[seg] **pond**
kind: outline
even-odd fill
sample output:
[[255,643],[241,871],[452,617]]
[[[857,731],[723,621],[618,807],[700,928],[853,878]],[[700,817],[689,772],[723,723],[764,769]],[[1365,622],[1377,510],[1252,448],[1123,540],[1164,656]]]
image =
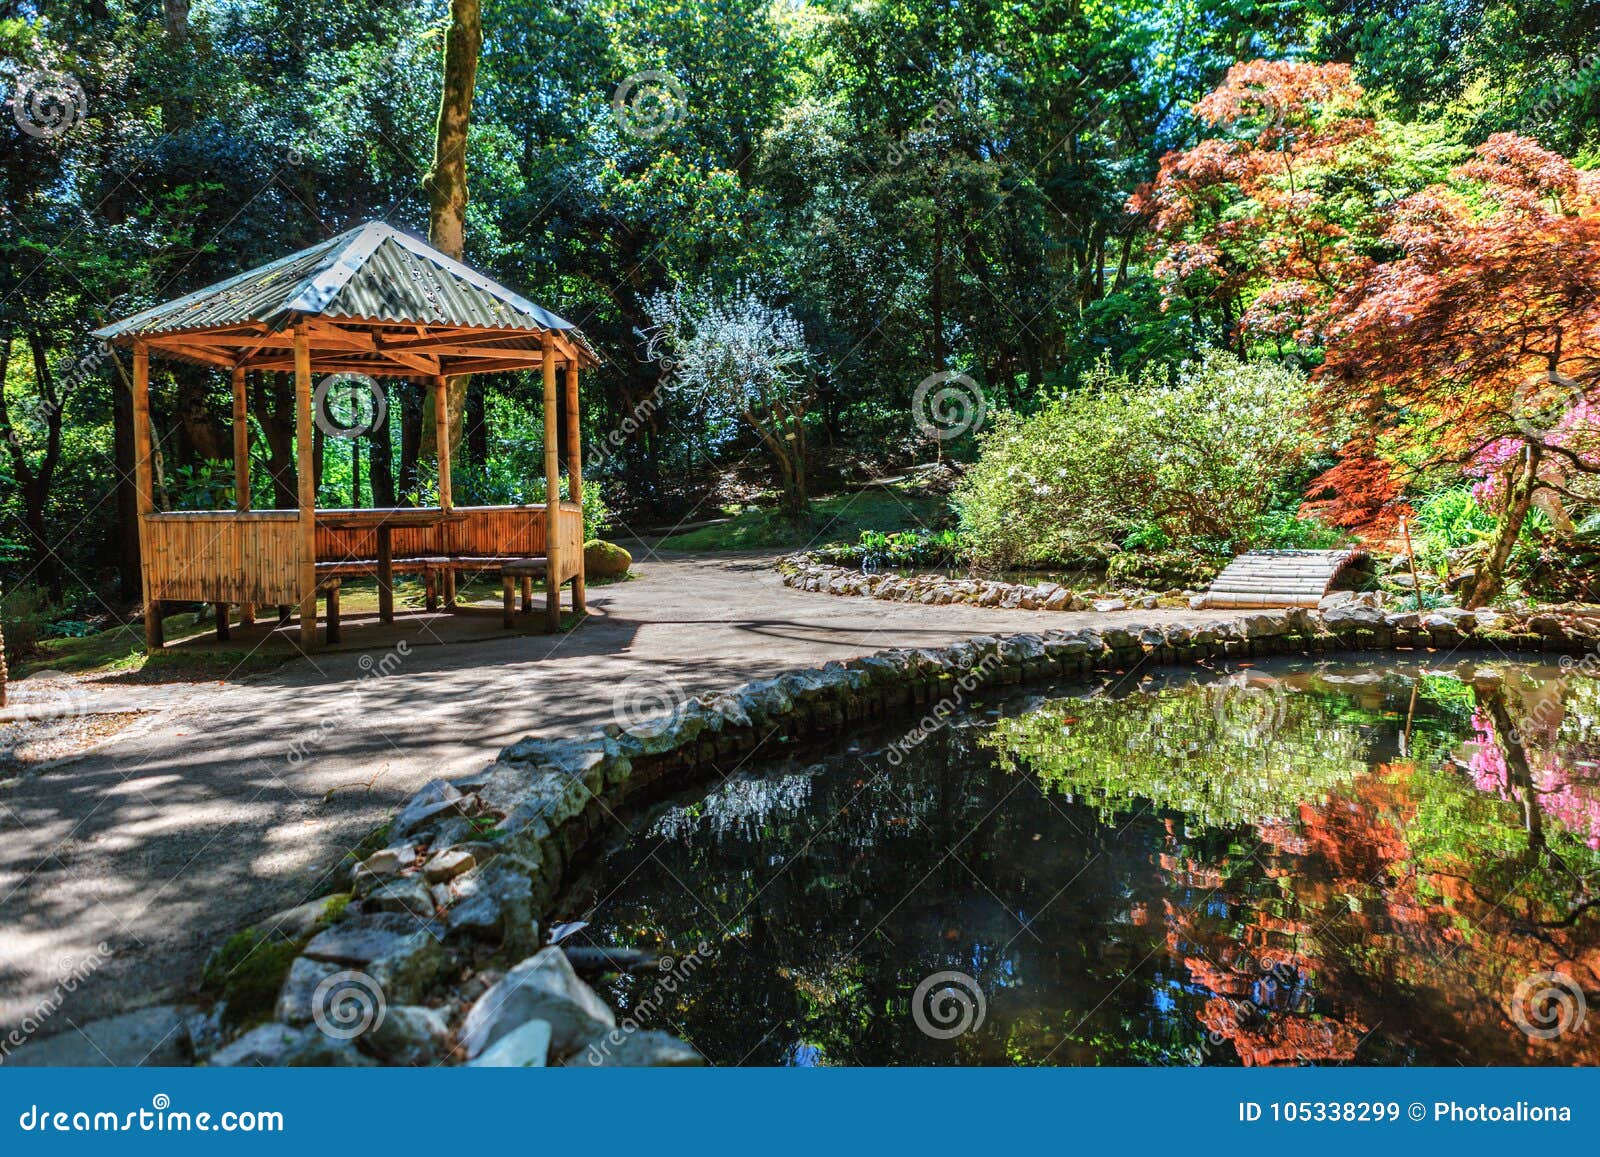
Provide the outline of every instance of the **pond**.
[[1456,665],[1264,662],[1245,668],[1159,672],[970,704],[944,722],[903,720],[773,766],[749,766],[633,817],[632,836],[596,857],[567,901],[590,941],[659,950],[677,961],[657,973],[611,978],[603,991],[627,1016],[691,1040],[714,1065],[1600,1064],[1600,804],[1600,684],[1573,671],[1482,658]]

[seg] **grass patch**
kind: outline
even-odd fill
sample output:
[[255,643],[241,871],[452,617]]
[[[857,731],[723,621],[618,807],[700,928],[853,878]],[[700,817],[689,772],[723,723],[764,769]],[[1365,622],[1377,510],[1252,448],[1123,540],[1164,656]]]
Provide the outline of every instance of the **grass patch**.
[[201,986],[206,994],[223,1002],[222,1022],[230,1028],[242,1028],[272,1019],[280,989],[305,940],[270,939],[253,927],[234,934],[220,947],[204,969]]
[[902,493],[892,489],[875,489],[815,499],[806,517],[797,519],[773,507],[742,511],[726,522],[667,537],[659,544],[662,549],[693,551],[757,549],[797,549],[834,541],[856,542],[863,530],[889,532],[938,527],[947,518],[948,506],[942,499]]
[[[239,650],[178,651],[169,648],[154,655],[146,655],[143,625],[120,625],[88,636],[42,639],[33,654],[15,664],[11,677],[18,680],[36,671],[49,670],[70,674],[106,674],[127,682],[206,681],[235,678],[271,670],[295,657],[285,653]],[[211,628],[197,628],[189,612],[166,616],[164,623],[169,643]]]

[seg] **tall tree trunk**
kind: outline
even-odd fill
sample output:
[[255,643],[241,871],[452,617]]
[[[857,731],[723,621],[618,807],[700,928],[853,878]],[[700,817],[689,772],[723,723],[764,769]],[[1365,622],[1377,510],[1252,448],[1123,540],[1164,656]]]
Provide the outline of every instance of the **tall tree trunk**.
[[418,484],[418,466],[421,455],[424,414],[423,395],[431,395],[431,390],[409,380],[401,384],[401,434],[398,490],[400,495],[409,495]]
[[[371,430],[369,466],[369,482],[374,507],[393,507],[396,503],[396,494],[393,464],[393,452],[389,411],[386,405],[382,423]],[[388,383],[384,382],[380,386],[388,397]]]
[[113,386],[113,422],[114,454],[117,476],[115,484],[117,565],[121,594],[124,599],[135,600],[141,596],[141,578],[135,478],[135,462],[132,394],[127,384],[120,381],[120,362],[117,367],[119,379]]
[[1539,487],[1538,473],[1543,453],[1540,447],[1531,443],[1525,445],[1508,478],[1505,509],[1500,519],[1488,554],[1482,562],[1466,604],[1469,609],[1483,606],[1499,594],[1503,586],[1505,565],[1518,538]]
[[268,448],[267,471],[272,483],[274,509],[294,509],[298,504],[298,496],[295,459],[294,396],[289,373],[259,373],[255,383],[252,410],[262,430]]
[[[433,163],[423,182],[429,197],[429,241],[443,253],[458,260],[464,260],[465,215],[468,199],[466,172],[466,154],[477,67],[482,44],[482,32],[479,0],[451,0],[451,23],[445,38],[442,95],[437,121]],[[447,399],[451,451],[458,447],[463,429],[468,377],[458,375],[448,380]],[[423,455],[435,458],[437,424],[431,390],[424,399]]]
[[466,461],[480,468],[487,465],[489,454],[489,430],[487,422],[485,391],[482,379],[470,380],[466,397],[466,430],[464,435],[467,449]]

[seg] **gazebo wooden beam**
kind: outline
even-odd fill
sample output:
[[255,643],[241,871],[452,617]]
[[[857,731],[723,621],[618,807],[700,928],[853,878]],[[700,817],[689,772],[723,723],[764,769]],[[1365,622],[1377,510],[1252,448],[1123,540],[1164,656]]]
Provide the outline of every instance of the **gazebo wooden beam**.
[[311,354],[309,336],[304,326],[296,326],[294,333],[294,352],[297,486],[302,548],[300,583],[301,596],[299,610],[301,646],[304,651],[316,649],[317,619],[317,585],[315,569],[315,489],[312,416]]
[[[566,367],[565,381],[566,391],[566,432],[569,490],[570,500],[582,510],[583,497],[579,375],[577,360],[569,360]],[[586,612],[586,594],[583,570],[580,566],[573,580],[572,606],[575,613],[581,615]]]
[[548,332],[543,335],[543,411],[546,488],[546,589],[546,629],[551,633],[559,632],[560,626],[561,566],[559,524],[560,513],[558,428],[559,422],[556,377],[556,355],[554,335]]
[[[248,413],[246,387],[246,370],[236,367],[231,374],[232,400],[232,422],[235,488],[235,509],[242,513],[251,510]],[[240,626],[250,626],[254,620],[254,606],[250,603],[242,603],[240,609]],[[221,629],[226,630],[227,606],[223,603],[219,613]]]

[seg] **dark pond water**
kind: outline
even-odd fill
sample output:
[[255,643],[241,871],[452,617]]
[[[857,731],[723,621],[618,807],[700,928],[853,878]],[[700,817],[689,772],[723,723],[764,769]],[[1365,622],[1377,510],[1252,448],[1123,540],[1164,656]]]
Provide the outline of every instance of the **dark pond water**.
[[926,733],[882,727],[782,765],[750,767],[637,817],[632,837],[596,862],[570,902],[590,923],[576,939],[665,950],[678,960],[671,971],[609,980],[606,995],[645,1024],[685,1036],[715,1064],[1600,1064],[1600,822],[1600,684],[1571,672],[1486,660],[1455,667],[1260,664],[1248,670],[1150,676],[1133,688],[1097,683],[976,705]]

